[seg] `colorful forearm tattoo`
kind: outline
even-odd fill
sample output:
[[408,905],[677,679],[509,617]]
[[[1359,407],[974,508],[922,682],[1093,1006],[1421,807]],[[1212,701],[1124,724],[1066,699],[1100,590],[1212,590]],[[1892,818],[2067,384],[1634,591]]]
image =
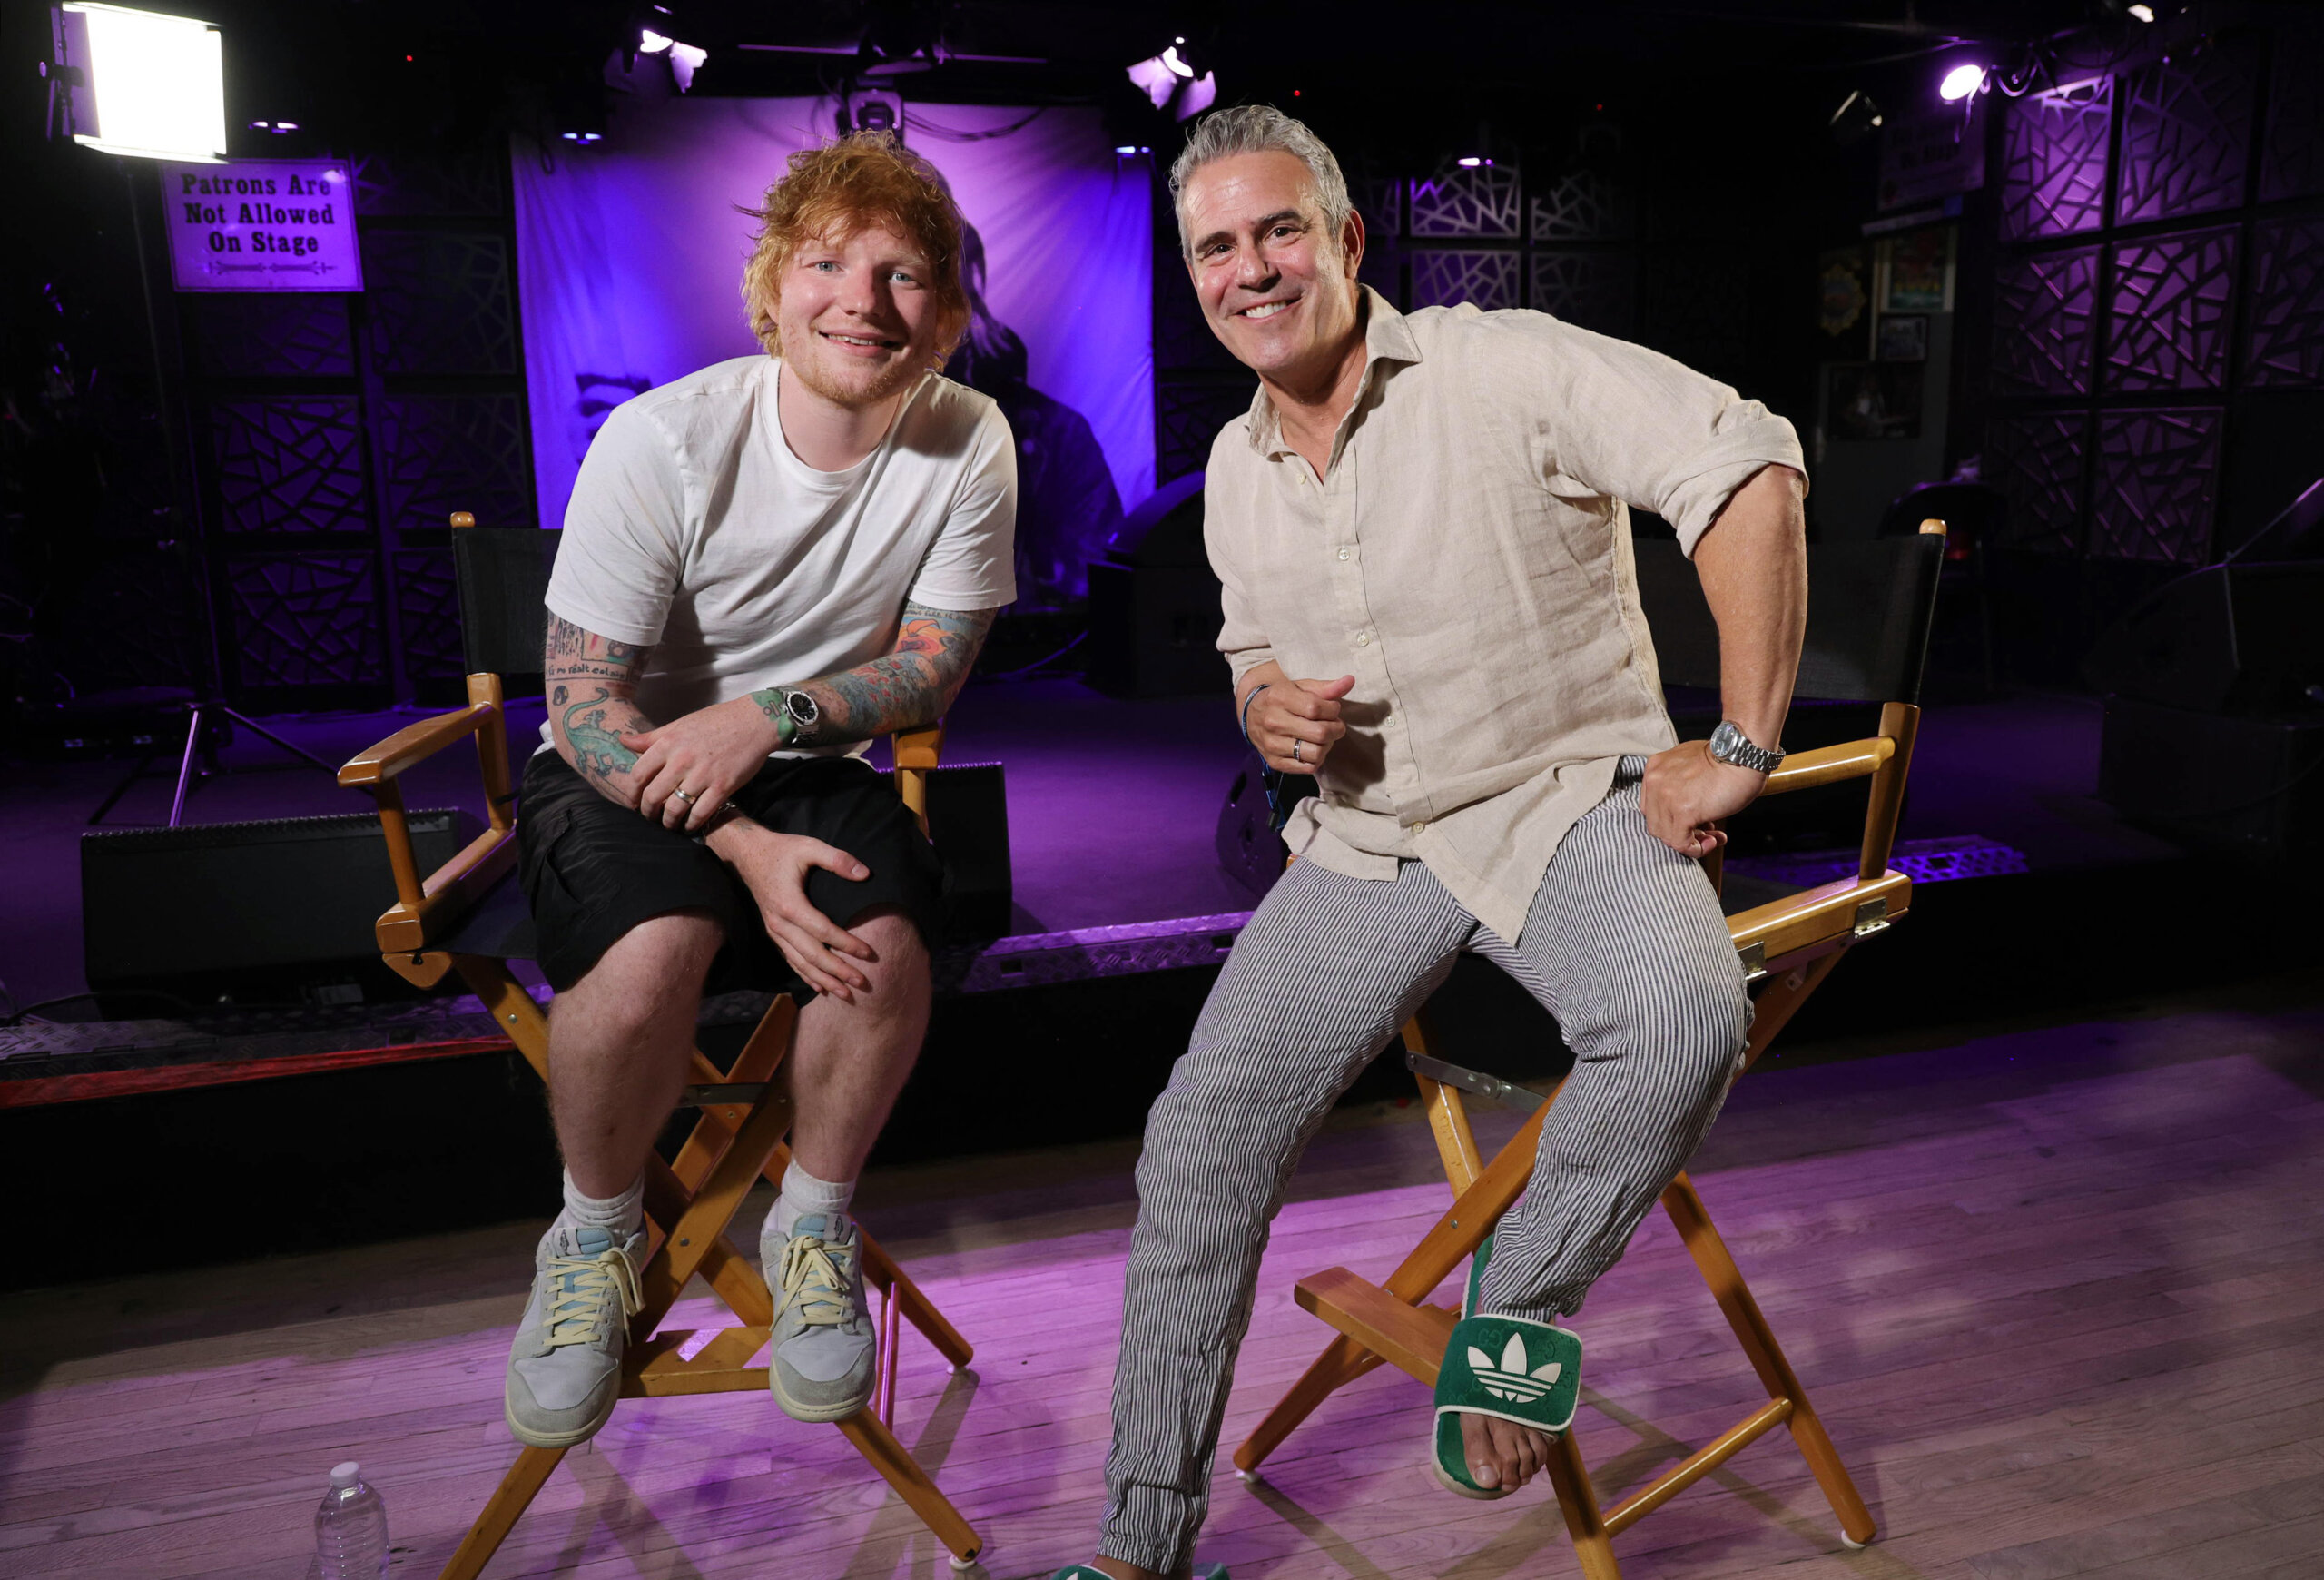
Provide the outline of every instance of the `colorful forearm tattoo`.
[[[794,745],[853,742],[934,722],[941,717],[958,694],[999,611],[943,611],[907,601],[897,642],[889,655],[855,667],[795,686],[814,699],[821,715],[814,728],[793,736]],[[772,687],[752,694],[770,717],[781,718],[784,687]]]
[[611,794],[613,779],[628,774],[637,756],[620,743],[620,735],[653,729],[654,724],[634,705],[635,684],[649,650],[646,647],[604,638],[566,620],[551,617],[544,658],[544,679],[553,725],[577,772]]

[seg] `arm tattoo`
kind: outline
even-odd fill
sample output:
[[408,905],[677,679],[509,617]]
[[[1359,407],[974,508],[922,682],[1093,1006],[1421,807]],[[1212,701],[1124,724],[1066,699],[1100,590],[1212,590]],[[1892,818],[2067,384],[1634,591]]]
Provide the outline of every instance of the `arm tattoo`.
[[[890,654],[867,664],[796,686],[815,699],[822,716],[812,736],[794,737],[794,745],[852,742],[931,723],[941,717],[956,697],[999,610],[948,611],[906,602],[898,639]],[[783,708],[781,686],[753,693],[754,699],[773,717]]]
[[652,729],[655,725],[634,705],[635,685],[650,648],[602,637],[560,617],[550,617],[543,666],[553,733],[569,763],[596,788],[615,800],[622,799],[612,782],[629,773],[637,756],[620,743],[619,735]]

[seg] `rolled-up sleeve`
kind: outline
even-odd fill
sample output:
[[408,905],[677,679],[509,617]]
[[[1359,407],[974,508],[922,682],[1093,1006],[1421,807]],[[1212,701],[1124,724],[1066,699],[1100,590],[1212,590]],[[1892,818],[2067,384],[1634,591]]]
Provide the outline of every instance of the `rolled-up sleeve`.
[[1653,511],[1669,521],[1688,556],[1738,487],[1768,465],[1784,465],[1806,476],[1804,456],[1793,424],[1753,400],[1658,352],[1536,314],[1511,315],[1517,331],[1540,341],[1530,358],[1541,402],[1538,417],[1553,491],[1599,494]]

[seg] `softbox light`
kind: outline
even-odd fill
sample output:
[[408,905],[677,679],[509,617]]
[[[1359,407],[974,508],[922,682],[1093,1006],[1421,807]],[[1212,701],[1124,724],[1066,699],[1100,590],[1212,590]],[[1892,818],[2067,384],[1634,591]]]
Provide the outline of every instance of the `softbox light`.
[[221,162],[226,152],[222,33],[207,22],[80,0],[60,6],[57,31],[59,64],[78,72],[71,92],[74,140],[105,153],[187,162]]

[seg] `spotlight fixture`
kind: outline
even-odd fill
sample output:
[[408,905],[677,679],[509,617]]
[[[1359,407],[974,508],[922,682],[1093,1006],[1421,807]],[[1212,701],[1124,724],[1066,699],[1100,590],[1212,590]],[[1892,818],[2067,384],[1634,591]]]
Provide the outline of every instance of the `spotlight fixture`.
[[842,92],[837,117],[838,131],[842,137],[857,132],[887,133],[901,139],[906,120],[902,101],[892,86],[882,84],[867,84],[850,83]]
[[1494,162],[1490,156],[1469,155],[1457,158],[1455,163],[1461,168],[1466,169],[1487,168],[1493,167]]
[[82,0],[68,0],[54,15],[54,38],[58,78],[67,86],[74,140],[104,153],[190,162],[222,163],[226,152],[222,32],[214,25],[197,20]]
[[1204,54],[1183,35],[1175,36],[1154,55],[1127,67],[1128,78],[1146,94],[1156,109],[1169,111],[1177,121],[1186,121],[1212,106],[1217,96],[1216,78]]
[[2155,19],[2155,15],[2152,6],[2145,4],[2132,4],[2125,8],[2128,15],[2142,23],[2152,24]]
[[1985,88],[1987,82],[1987,68],[1979,63],[1965,63],[1948,70],[1942,79],[1938,89],[1941,99],[1947,103],[1958,103],[1970,98]]
[[267,131],[276,135],[298,132],[300,123],[295,122],[258,120],[250,123],[250,129]]
[[708,51],[646,28],[641,28],[637,49],[640,54],[661,54],[666,57],[675,85],[682,94],[689,91],[695,73],[707,59]]
[[593,132],[577,132],[568,131],[560,134],[563,140],[578,144],[594,144],[603,141],[603,133]]

